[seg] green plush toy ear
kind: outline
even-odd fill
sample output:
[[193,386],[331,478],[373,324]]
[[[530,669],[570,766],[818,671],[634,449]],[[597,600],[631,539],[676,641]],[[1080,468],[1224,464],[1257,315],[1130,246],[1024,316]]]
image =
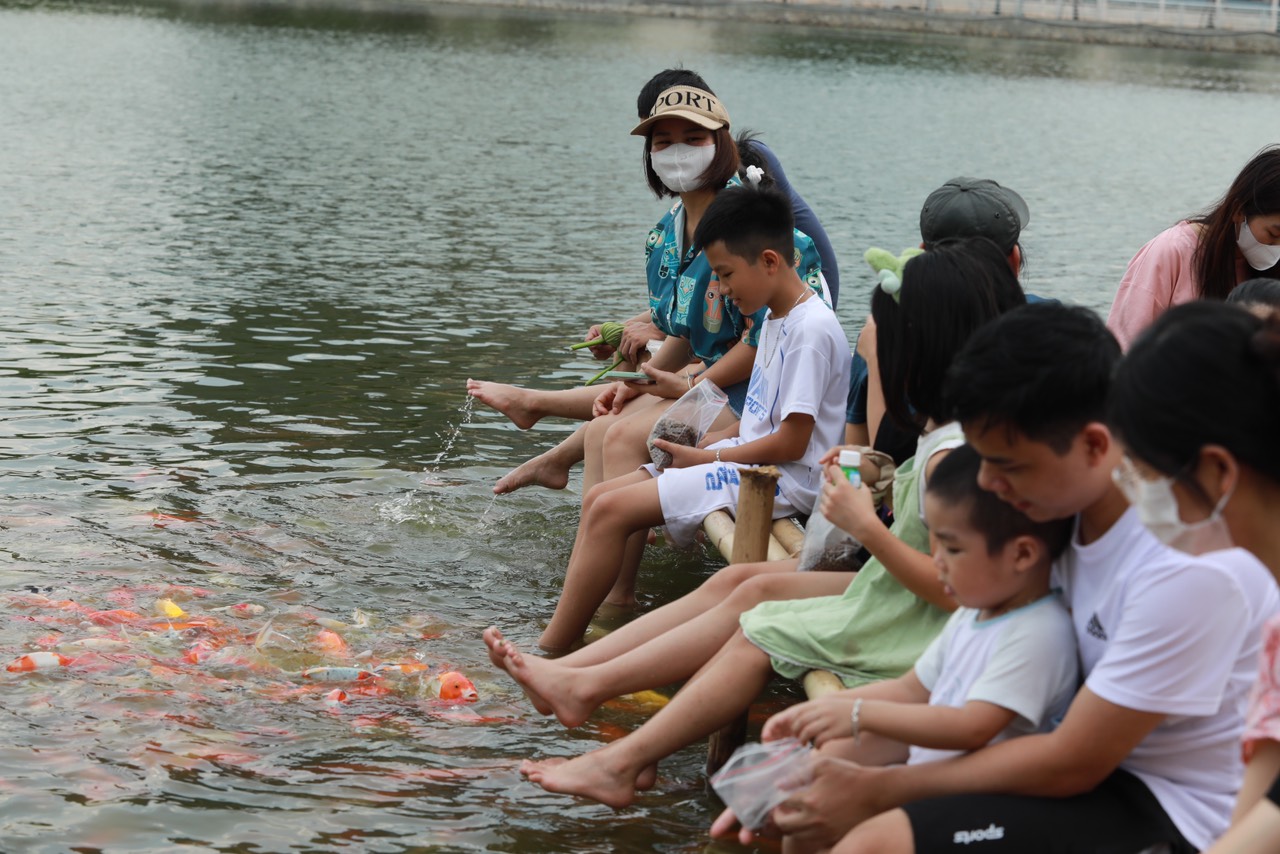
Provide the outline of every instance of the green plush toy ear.
[[903,269],[907,261],[914,256],[922,254],[923,250],[913,247],[906,249],[898,256],[893,255],[888,251],[873,246],[864,253],[864,258],[876,273],[880,288],[896,298],[901,286],[901,280]]

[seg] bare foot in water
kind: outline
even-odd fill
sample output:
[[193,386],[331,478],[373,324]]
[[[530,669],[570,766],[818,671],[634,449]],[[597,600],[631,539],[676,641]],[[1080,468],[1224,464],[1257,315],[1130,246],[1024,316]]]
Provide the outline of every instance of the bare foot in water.
[[[606,748],[569,760],[523,761],[519,773],[548,791],[576,795],[598,801],[619,810],[632,803],[641,778],[645,778],[655,766],[648,765],[638,773],[632,769],[614,763],[608,755],[610,749]],[[654,781],[648,780],[650,787]]]
[[[483,636],[488,652],[490,660],[494,665],[510,674],[511,668],[509,661],[509,656],[519,653],[515,646],[505,639],[496,627],[491,626],[484,631]],[[535,691],[521,684],[519,679],[515,679],[540,714],[548,716],[553,715],[553,706]]]
[[563,725],[572,728],[583,724],[600,704],[582,690],[584,680],[579,669],[562,665],[553,660],[537,657],[526,657],[508,642],[504,645],[505,659],[505,669],[527,694],[538,710],[544,714],[554,714]]
[[[530,773],[540,773],[548,769],[562,765],[571,760],[567,758],[550,758],[536,762],[525,760],[521,765],[521,775],[528,777]],[[637,791],[648,791],[654,788],[657,780],[658,764],[654,763],[645,767],[636,778],[635,787]],[[530,769],[526,772],[526,766]]]
[[564,489],[568,483],[570,467],[562,464],[555,458],[553,449],[528,460],[499,479],[492,489],[495,495],[507,494],[527,486],[541,486],[549,489],[558,490]]
[[467,393],[484,404],[506,416],[520,429],[528,429],[535,425],[541,417],[541,413],[534,408],[529,391],[516,386],[492,382],[468,379],[466,383]]

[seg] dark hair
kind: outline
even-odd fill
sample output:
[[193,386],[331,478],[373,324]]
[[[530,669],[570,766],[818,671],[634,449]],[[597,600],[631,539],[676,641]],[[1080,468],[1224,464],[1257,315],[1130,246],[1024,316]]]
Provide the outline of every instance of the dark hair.
[[698,251],[715,242],[722,242],[730,253],[746,258],[753,264],[764,249],[774,249],[789,266],[794,258],[794,223],[790,199],[772,188],[757,188],[745,185],[726,188],[719,193],[704,213],[695,231],[693,242],[694,250]]
[[1064,552],[1069,542],[1073,526],[1072,517],[1044,522],[1035,522],[1007,502],[979,486],[978,479],[981,457],[974,448],[965,444],[947,453],[938,463],[929,477],[926,487],[927,493],[951,505],[968,505],[970,525],[984,536],[989,554],[994,554],[1016,537],[1028,535],[1040,540],[1045,544],[1050,559],[1056,559]]
[[1025,304],[1025,296],[1004,254],[995,243],[985,237],[939,240],[930,250],[910,259],[904,269],[898,302],[877,287],[870,303],[877,330],[877,355],[887,413],[900,425],[921,427],[929,417],[938,420],[943,414],[942,389],[947,368],[972,333],[985,323],[1012,308]]
[[1120,347],[1099,316],[1089,309],[1046,301],[1027,305],[1002,316],[973,335],[947,372],[945,408],[950,418],[983,430],[998,426],[1021,433],[1029,439],[1045,442],[1059,454],[1065,453],[1086,423],[1105,420],[1111,377],[1120,356]]
[[[1242,215],[1247,219],[1255,216],[1280,214],[1280,145],[1271,145],[1260,150],[1243,168],[1224,195],[1213,208],[1190,221],[1204,227],[1192,261],[1201,298],[1224,300],[1237,284],[1237,234],[1239,226],[1234,219]],[[1280,263],[1262,274],[1268,278],[1280,278]]]
[[677,86],[692,86],[713,95],[716,93],[696,71],[677,67],[663,70],[654,75],[643,86],[637,99],[637,113],[640,121],[647,119],[652,111],[658,96],[667,89]]
[[1253,278],[1242,283],[1232,290],[1226,299],[1226,303],[1239,305],[1243,307],[1260,306],[1275,308],[1280,308],[1280,280],[1269,278]]
[[1243,464],[1280,483],[1280,458],[1275,449],[1275,437],[1280,434],[1280,316],[1263,320],[1237,306],[1200,301],[1177,306],[1164,313],[1137,338],[1116,372],[1108,416],[1110,424],[1135,456],[1162,473],[1193,483],[1186,475],[1196,463],[1201,447],[1212,443],[1224,447]]
[[[699,189],[720,189],[737,173],[739,166],[739,156],[738,147],[728,127],[723,127],[709,132],[712,136],[716,151],[714,158],[702,174]],[[653,127],[645,132],[645,145],[642,155],[647,183],[658,198],[679,196],[677,192],[671,190],[659,178],[650,161],[650,150],[652,142]]]

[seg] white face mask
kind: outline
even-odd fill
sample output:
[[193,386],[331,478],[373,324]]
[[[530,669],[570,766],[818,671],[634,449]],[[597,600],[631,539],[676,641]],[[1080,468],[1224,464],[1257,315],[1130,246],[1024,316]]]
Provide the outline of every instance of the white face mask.
[[700,188],[702,175],[714,159],[716,151],[715,145],[695,146],[682,143],[674,143],[659,151],[651,151],[650,162],[655,172],[667,188],[676,193],[689,192]]
[[1176,497],[1172,489],[1173,479],[1168,477],[1142,478],[1127,458],[1113,473],[1113,478],[1132,505],[1136,508],[1140,519],[1155,537],[1171,547],[1192,555],[1198,555],[1233,547],[1233,543],[1229,528],[1221,515],[1231,496],[1231,491],[1224,495],[1206,519],[1192,523],[1184,522],[1180,517]]
[[1241,223],[1237,244],[1249,265],[1253,270],[1262,271],[1269,270],[1280,262],[1280,245],[1270,245],[1261,243],[1256,239],[1246,220]]

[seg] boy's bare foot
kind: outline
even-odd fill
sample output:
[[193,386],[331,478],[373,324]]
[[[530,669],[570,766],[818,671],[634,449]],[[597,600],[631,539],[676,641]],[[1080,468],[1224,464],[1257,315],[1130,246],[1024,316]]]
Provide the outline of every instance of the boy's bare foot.
[[554,714],[563,725],[570,728],[580,726],[599,705],[581,690],[583,681],[580,670],[562,665],[552,660],[535,657],[526,657],[507,641],[505,645],[505,669],[524,690],[539,711],[545,714]]
[[529,429],[539,421],[542,415],[534,408],[529,390],[506,384],[468,379],[466,383],[467,393],[484,404],[506,416],[520,429]]
[[634,800],[639,778],[646,774],[649,766],[638,775],[630,769],[613,766],[603,749],[566,761],[535,762],[527,760],[520,765],[520,773],[531,781],[549,791],[582,796],[618,809],[628,806]]
[[569,477],[569,466],[562,465],[555,457],[553,449],[528,460],[499,479],[493,487],[493,492],[498,495],[511,493],[526,486],[540,486],[559,491],[567,486]]

